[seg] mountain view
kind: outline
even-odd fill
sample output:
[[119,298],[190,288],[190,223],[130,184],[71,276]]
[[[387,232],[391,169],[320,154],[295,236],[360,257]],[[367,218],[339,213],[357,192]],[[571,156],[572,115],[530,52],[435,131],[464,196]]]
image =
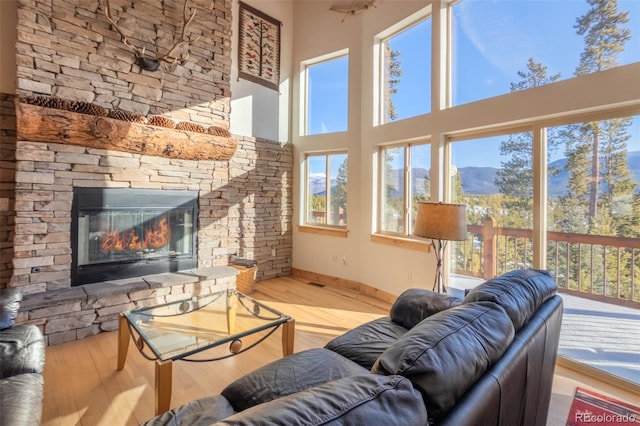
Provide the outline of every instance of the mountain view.
[[[462,181],[462,186],[465,193],[470,194],[494,194],[498,193],[498,188],[495,184],[495,179],[499,169],[494,167],[461,167],[458,170],[461,175]],[[550,197],[557,197],[566,194],[569,174],[563,169],[567,159],[561,159],[551,163],[551,165],[559,169],[561,173],[551,178],[548,192]],[[640,151],[633,151],[628,153],[628,166],[632,174],[633,179],[638,185],[635,191],[640,193]],[[414,168],[412,171],[413,180],[412,185],[415,194],[424,194],[424,180],[428,178],[428,170],[423,168]],[[312,194],[317,195],[324,195],[326,191],[324,175],[323,176],[311,177],[310,189]],[[402,174],[402,169],[392,171],[394,180]],[[332,186],[336,183],[332,180],[331,184]],[[392,196],[401,195],[392,193]]]

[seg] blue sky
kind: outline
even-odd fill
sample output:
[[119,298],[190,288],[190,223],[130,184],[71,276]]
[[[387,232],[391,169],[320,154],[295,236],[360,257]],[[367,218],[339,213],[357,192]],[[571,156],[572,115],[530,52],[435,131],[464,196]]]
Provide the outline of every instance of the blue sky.
[[[519,82],[518,71],[526,71],[526,65],[530,57],[546,66],[549,76],[561,72],[561,79],[572,78],[584,45],[583,38],[575,32],[576,19],[588,12],[589,6],[586,0],[465,0],[454,6],[454,85],[454,104],[461,104],[508,93],[511,83]],[[429,63],[431,22],[410,28],[392,40],[392,48],[401,52],[403,74],[397,87],[398,91],[393,98],[394,106],[401,119],[429,112]],[[346,131],[346,101],[348,61],[346,57],[319,67],[312,77],[312,108],[317,114],[309,120],[312,133]],[[632,37],[618,58],[620,65],[640,61],[640,0],[618,0],[618,11],[630,11],[626,27],[631,29]],[[500,159],[493,155],[480,155],[478,150],[458,149],[454,159],[457,166],[498,166]],[[633,140],[628,150],[640,150],[640,119],[636,118],[632,127]],[[498,146],[505,137],[482,141],[482,153],[498,152]]]

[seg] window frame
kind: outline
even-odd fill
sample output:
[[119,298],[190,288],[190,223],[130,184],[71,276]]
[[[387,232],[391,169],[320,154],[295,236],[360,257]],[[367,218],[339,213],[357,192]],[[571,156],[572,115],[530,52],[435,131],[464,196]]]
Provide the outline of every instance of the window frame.
[[[350,64],[349,49],[346,48],[300,62],[300,80],[301,84],[300,99],[300,105],[299,136],[312,136],[330,133],[348,132],[349,124],[349,70]],[[347,94],[346,92],[347,106],[346,129],[334,132],[320,133],[310,133],[308,128],[309,122],[309,102],[310,98],[309,93],[309,68],[335,60],[343,58],[347,58]]]
[[[412,236],[412,211],[411,207],[413,168],[412,147],[424,145],[430,147],[432,142],[429,138],[425,138],[414,141],[380,145],[378,151],[378,189],[376,234],[386,236],[400,238],[417,238]],[[403,226],[403,232],[399,232],[383,230],[384,204],[385,197],[383,192],[385,189],[385,158],[384,151],[390,149],[397,148],[402,147],[404,151],[403,172],[404,179],[403,186],[403,210],[402,214]],[[428,174],[431,180],[431,167]],[[432,194],[427,194],[429,200]]]
[[[347,231],[348,221],[343,225],[326,223],[327,221],[331,199],[330,195],[331,167],[330,157],[334,155],[345,155],[348,165],[349,157],[348,150],[334,150],[318,152],[310,152],[304,153],[302,179],[304,191],[303,204],[301,211],[300,226],[306,228],[320,228],[330,230]],[[325,186],[327,189],[327,194],[325,204],[325,223],[319,223],[309,222],[309,207],[310,203],[309,178],[309,157],[321,157],[325,157]],[[348,175],[348,167],[347,170],[347,189],[349,180]],[[347,207],[348,205],[348,188],[347,190]]]
[[[384,92],[385,77],[384,66],[384,48],[385,42],[407,30],[422,23],[428,19],[433,19],[432,6],[428,5],[400,21],[374,36],[373,43],[373,126],[380,126],[397,122],[413,118],[417,116],[426,115],[431,112],[431,100],[433,94],[427,99],[428,109],[425,113],[414,116],[401,118],[391,121],[385,121]],[[430,51],[429,60],[429,68],[432,67],[431,61],[434,53]],[[428,42],[432,43],[431,38]],[[432,35],[433,28],[430,35]],[[431,24],[433,26],[433,20]]]

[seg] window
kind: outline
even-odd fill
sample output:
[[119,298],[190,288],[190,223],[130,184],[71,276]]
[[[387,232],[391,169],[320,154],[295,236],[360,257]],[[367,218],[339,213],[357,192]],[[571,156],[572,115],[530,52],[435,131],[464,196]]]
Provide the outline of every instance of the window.
[[310,154],[306,156],[306,201],[305,224],[315,226],[322,225],[327,226],[346,227],[347,223],[347,154],[342,152],[326,154]]
[[337,53],[303,63],[303,75],[304,89],[303,106],[304,116],[301,122],[303,127],[300,133],[308,135],[342,132],[348,130],[348,72],[349,64],[348,55],[342,51]]
[[[514,269],[529,268],[533,266],[533,249],[531,235],[533,224],[533,132],[521,132],[489,137],[484,137],[452,142],[450,145],[452,162],[450,188],[452,202],[466,205],[467,223],[470,230],[467,241],[450,243],[450,267],[454,270],[470,276],[492,276]],[[499,229],[503,230],[493,243],[483,240],[492,230]],[[485,264],[484,260],[489,258],[494,261],[490,264]]]
[[636,0],[617,0],[617,10],[611,2],[600,2],[591,7],[587,1],[522,1],[501,2],[499,7],[487,7],[486,2],[474,1],[459,1],[451,6],[452,26],[452,69],[453,105],[459,105],[528,88],[532,85],[521,87],[508,84],[523,73],[534,76],[542,71],[549,75],[538,79],[532,84],[537,86],[640,61],[640,3]]
[[576,291],[630,300],[640,301],[640,296],[633,283],[640,274],[640,251],[637,247],[640,240],[640,187],[637,174],[640,161],[640,118],[636,116],[578,123],[565,126],[549,128],[549,132],[558,135],[562,148],[559,156],[548,163],[548,201],[547,267],[556,275],[559,287]]
[[430,8],[424,10],[393,27],[377,37],[377,41],[379,64],[379,117],[377,121],[381,124],[425,114],[430,112],[431,96],[431,19],[424,16]]
[[405,144],[380,148],[380,157],[381,183],[380,190],[381,206],[379,230],[383,233],[397,234],[401,236],[407,236],[411,234],[418,202],[430,200],[430,180],[429,176],[430,162],[430,145],[425,143],[419,144]]

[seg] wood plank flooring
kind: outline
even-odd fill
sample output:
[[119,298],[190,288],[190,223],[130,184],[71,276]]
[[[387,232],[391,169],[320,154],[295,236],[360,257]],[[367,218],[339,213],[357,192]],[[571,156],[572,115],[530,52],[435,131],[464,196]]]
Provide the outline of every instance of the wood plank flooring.
[[[134,345],[130,345],[126,363],[123,371],[116,371],[117,357],[117,332],[110,332],[47,348],[45,370],[45,390],[42,425],[136,425],[154,416],[154,363],[141,356]],[[290,277],[281,277],[258,283],[253,297],[295,318],[296,322],[294,352],[321,347],[334,337],[360,324],[388,314],[389,303],[361,294],[354,290],[330,286],[320,286]],[[238,356],[219,361],[202,363],[176,362],[173,367],[173,390],[171,406],[175,407],[194,399],[218,393],[229,383],[244,374],[281,357],[281,331],[279,330],[258,346]],[[566,369],[559,368],[556,373],[548,425],[564,425],[576,385],[585,386],[631,401],[634,396],[600,382],[591,381]]]

